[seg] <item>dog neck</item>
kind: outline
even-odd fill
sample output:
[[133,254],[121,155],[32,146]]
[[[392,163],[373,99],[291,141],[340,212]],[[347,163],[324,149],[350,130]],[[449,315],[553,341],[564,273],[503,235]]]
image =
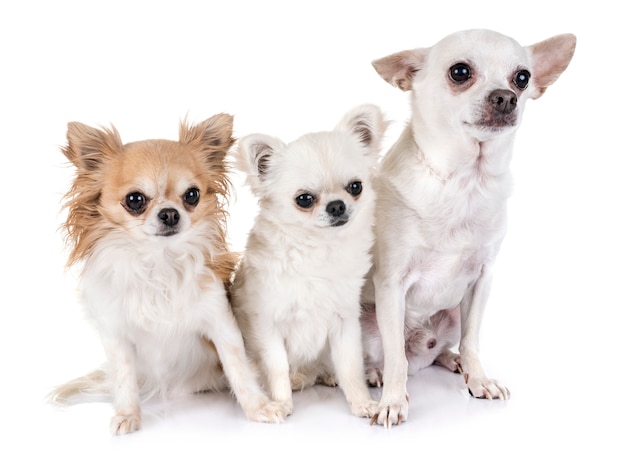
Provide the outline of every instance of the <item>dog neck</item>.
[[471,169],[478,169],[491,175],[500,175],[508,173],[510,164],[514,134],[513,132],[487,139],[483,141],[463,134],[434,135],[429,129],[421,129],[408,125],[404,132],[405,139],[414,143],[414,147],[422,164],[430,171],[432,175],[443,181],[450,179],[453,175]]

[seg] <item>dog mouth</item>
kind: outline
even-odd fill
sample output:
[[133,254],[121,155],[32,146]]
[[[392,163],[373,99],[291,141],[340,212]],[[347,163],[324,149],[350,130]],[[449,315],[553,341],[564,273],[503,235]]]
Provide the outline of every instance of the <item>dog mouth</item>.
[[515,119],[492,119],[488,120],[482,120],[474,124],[473,125],[481,129],[495,131],[497,131],[509,128],[515,127]]
[[162,227],[156,235],[156,236],[161,237],[170,237],[178,234],[179,232],[180,231],[176,228],[170,227]]
[[340,218],[330,223],[330,227],[339,227],[344,225],[348,223],[349,219],[350,218]]

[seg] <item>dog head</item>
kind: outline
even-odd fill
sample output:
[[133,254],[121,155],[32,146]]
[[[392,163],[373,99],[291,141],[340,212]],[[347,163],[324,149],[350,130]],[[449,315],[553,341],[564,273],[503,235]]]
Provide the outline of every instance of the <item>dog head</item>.
[[171,242],[194,229],[203,236],[217,243],[224,243],[224,215],[223,202],[227,196],[229,183],[224,158],[234,141],[232,137],[232,115],[218,114],[194,126],[181,122],[178,141],[148,140],[123,144],[116,129],[98,129],[76,122],[68,123],[67,145],[61,150],[76,168],[76,175],[71,188],[66,196],[68,215],[65,227],[73,248],[68,265],[88,255],[97,240],[113,232],[140,242],[147,239]]
[[399,52],[373,61],[374,69],[389,83],[405,91],[412,91],[412,104],[414,118],[431,131],[445,132],[449,135],[455,132],[483,141],[510,132],[519,126],[526,100],[539,98],[567,67],[575,51],[576,37],[570,34],[558,35],[531,46],[523,47],[511,38],[490,30],[466,30],[449,35],[430,48],[421,48]]
[[370,181],[372,170],[377,161],[386,124],[380,109],[373,105],[363,105],[352,110],[345,115],[333,131],[309,133],[288,144],[277,138],[261,134],[251,134],[240,139],[236,157],[239,168],[247,174],[247,182],[258,200],[265,218],[275,218],[277,223],[283,226],[311,227],[324,229],[342,227],[349,223],[358,212],[359,208],[374,201]]

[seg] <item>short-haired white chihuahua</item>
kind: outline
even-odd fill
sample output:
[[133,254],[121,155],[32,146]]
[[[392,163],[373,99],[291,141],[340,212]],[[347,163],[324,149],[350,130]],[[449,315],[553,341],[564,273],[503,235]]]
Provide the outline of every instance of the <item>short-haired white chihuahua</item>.
[[431,47],[402,51],[374,61],[373,66],[384,80],[410,94],[412,116],[400,137],[383,158],[376,183],[376,236],[370,284],[365,286],[362,300],[365,305],[375,303],[384,357],[383,388],[378,410],[371,421],[387,427],[406,421],[408,414],[406,336],[437,312],[461,306],[459,353],[452,364],[448,358],[446,366],[462,373],[472,397],[508,399],[510,393],[505,386],[487,376],[479,359],[478,346],[480,324],[490,287],[492,268],[506,231],[507,200],[511,193],[510,163],[516,131],[520,124],[526,100],[539,98],[567,67],[574,53],[577,38],[571,34],[558,35],[530,46],[522,46],[512,38],[490,30],[467,30],[451,34]]

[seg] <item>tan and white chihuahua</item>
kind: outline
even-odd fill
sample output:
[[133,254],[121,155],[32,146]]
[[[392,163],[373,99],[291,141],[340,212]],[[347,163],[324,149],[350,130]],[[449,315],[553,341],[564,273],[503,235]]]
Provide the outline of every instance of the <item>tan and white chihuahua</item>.
[[76,168],[75,178],[66,196],[67,219],[64,225],[71,248],[68,266],[81,262],[80,292],[87,316],[94,322],[102,341],[107,360],[101,369],[59,387],[50,394],[54,401],[63,402],[73,394],[88,393],[111,395],[115,413],[110,425],[111,433],[118,435],[133,432],[141,427],[141,400],[151,396],[167,396],[212,390],[231,389],[249,419],[277,423],[284,419],[284,410],[266,397],[246,356],[242,337],[227,299],[227,288],[236,260],[226,244],[226,202],[229,186],[225,157],[232,144],[232,115],[218,114],[194,126],[181,123],[179,141],[149,140],[123,144],[116,129],[98,129],[76,122],[68,124],[67,145],[61,150]]

